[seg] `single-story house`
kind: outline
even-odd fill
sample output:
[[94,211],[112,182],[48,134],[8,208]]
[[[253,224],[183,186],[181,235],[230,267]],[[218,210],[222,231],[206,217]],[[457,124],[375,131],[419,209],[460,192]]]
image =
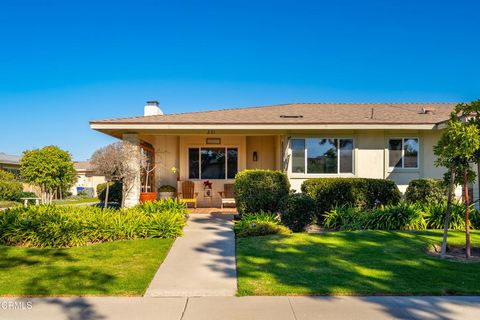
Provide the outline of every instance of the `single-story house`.
[[[437,142],[447,119],[454,108],[455,103],[299,103],[185,113],[163,114],[156,101],[149,101],[145,107],[143,116],[91,121],[91,128],[117,138],[139,145],[149,154],[156,166],[155,172],[146,191],[154,190],[161,185],[167,184],[177,187],[177,180],[193,180],[199,195],[199,206],[218,206],[220,199],[216,191],[222,191],[224,183],[232,183],[237,171],[256,168],[281,170],[287,173],[292,189],[299,191],[303,181],[310,178],[323,177],[350,177],[383,178],[393,180],[403,193],[412,179],[424,177],[442,178],[445,169],[434,165],[433,147]],[[139,180],[126,199],[127,206],[138,202],[139,194],[144,188]],[[213,182],[213,198],[203,197],[202,190],[205,179]],[[478,198],[478,184],[474,185],[474,198]],[[177,168],[177,173],[172,172],[171,167]]]
[[13,155],[9,155],[2,152],[0,152],[0,170],[4,170],[12,173],[19,177],[20,173],[20,161],[21,157],[19,156]]
[[86,161],[77,161],[73,164],[77,174],[77,181],[72,187],[70,191],[74,196],[84,189],[90,197],[96,197],[97,195],[96,189],[98,185],[105,182],[105,177],[95,172],[91,167],[90,162]]

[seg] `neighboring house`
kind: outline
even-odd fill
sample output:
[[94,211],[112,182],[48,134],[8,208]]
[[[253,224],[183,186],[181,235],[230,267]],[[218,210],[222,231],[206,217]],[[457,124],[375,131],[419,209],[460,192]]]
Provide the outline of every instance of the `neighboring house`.
[[8,155],[2,152],[1,154],[0,152],[0,170],[4,170],[10,172],[14,174],[18,177],[20,174],[20,161],[21,157],[13,155]]
[[105,182],[105,177],[97,174],[94,170],[91,169],[89,162],[83,161],[85,162],[74,162],[74,167],[77,173],[77,181],[70,191],[73,195],[77,195],[79,191],[84,190],[88,193],[88,195],[92,197],[96,197],[97,195],[96,189],[98,185]]
[[[156,164],[156,171],[149,190],[164,184],[177,185],[177,175],[172,174],[171,167],[177,167],[179,180],[194,180],[199,194],[199,205],[210,206],[219,204],[218,191],[222,191],[224,182],[233,182],[235,174],[240,170],[257,168],[282,170],[288,175],[292,188],[299,191],[303,181],[310,178],[323,177],[357,177],[390,179],[396,182],[403,193],[411,179],[424,177],[441,178],[445,170],[434,165],[433,146],[437,143],[444,125],[454,107],[455,103],[303,103],[173,114],[163,114],[155,101],[146,103],[144,116],[90,122],[91,128],[117,138],[129,141],[151,151],[153,160]],[[138,182],[126,199],[127,206],[137,203],[142,188]],[[212,181],[214,199],[203,198],[202,183],[205,179]],[[474,197],[478,198],[478,189],[475,184]]]

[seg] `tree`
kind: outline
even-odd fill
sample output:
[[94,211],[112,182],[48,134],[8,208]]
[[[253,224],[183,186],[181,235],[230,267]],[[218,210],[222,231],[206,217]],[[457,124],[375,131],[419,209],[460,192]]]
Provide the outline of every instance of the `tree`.
[[14,201],[18,201],[21,194],[23,190],[23,186],[21,182],[17,181],[17,180],[14,174],[0,169],[0,200]]
[[21,175],[25,182],[39,186],[42,193],[42,204],[51,203],[54,193],[58,190],[65,190],[75,182],[77,178],[76,172],[74,168],[72,158],[69,152],[63,150],[55,146],[47,146],[40,149],[28,150],[24,152],[20,163],[21,167]]
[[[450,222],[450,217],[453,191],[456,184],[463,184],[466,190],[466,197],[468,200],[468,183],[475,179],[475,174],[470,167],[471,163],[476,161],[475,155],[477,154],[480,147],[480,131],[475,124],[466,121],[463,114],[458,114],[456,109],[451,115],[446,127],[438,143],[434,148],[434,152],[437,157],[435,164],[437,166],[443,166],[449,169],[444,177],[448,182],[448,193],[442,246],[441,251],[441,257],[445,258],[447,246],[447,239]],[[469,240],[468,213],[468,203],[466,203],[467,209],[466,242],[468,252],[470,245]],[[467,252],[467,259],[470,254]]]
[[[95,171],[105,176],[105,179],[109,182],[114,181],[118,181],[122,183],[122,208],[124,207],[126,195],[131,191],[140,172],[141,162],[142,159],[139,152],[139,147],[128,142],[120,141],[111,144],[96,151],[92,156],[90,163]],[[104,206],[106,207],[108,203],[109,185],[107,183],[105,202]]]

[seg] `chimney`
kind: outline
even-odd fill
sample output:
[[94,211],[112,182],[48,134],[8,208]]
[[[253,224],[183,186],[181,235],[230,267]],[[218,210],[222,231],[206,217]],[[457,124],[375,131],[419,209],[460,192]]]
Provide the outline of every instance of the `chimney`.
[[163,115],[163,113],[160,108],[159,106],[159,102],[157,101],[147,101],[145,106],[144,109],[144,116],[150,116],[159,115]]

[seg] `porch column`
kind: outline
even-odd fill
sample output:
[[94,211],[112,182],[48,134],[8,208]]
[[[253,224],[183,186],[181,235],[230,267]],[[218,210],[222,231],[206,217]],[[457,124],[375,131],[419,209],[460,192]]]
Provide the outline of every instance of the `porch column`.
[[128,164],[134,173],[132,180],[132,185],[130,190],[126,190],[126,193],[124,201],[125,207],[129,208],[134,206],[139,203],[140,193],[141,189],[141,185],[140,181],[141,171],[139,157],[140,157],[139,140],[137,134],[123,134],[123,141],[131,144],[136,147],[137,151],[136,156],[133,156],[129,159]]

